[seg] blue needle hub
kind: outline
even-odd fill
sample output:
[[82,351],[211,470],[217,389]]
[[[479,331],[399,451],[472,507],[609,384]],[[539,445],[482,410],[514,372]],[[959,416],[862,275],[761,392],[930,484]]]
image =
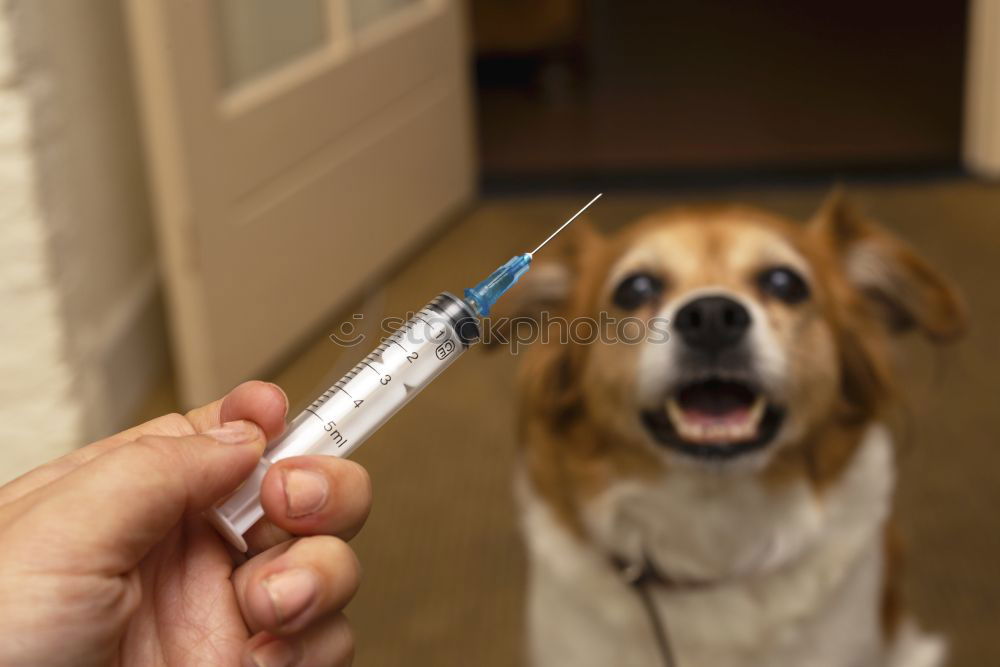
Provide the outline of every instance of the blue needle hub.
[[498,299],[515,284],[518,279],[529,269],[532,258],[532,254],[526,253],[513,257],[507,262],[474,287],[465,289],[464,294],[467,302],[474,307],[481,317],[486,317]]

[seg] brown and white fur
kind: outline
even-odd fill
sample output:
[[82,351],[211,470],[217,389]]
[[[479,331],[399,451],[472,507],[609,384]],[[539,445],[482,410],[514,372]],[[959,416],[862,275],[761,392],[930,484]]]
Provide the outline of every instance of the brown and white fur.
[[[656,575],[648,586],[680,667],[932,667],[944,662],[944,641],[924,634],[899,609],[891,519],[895,467],[890,413],[895,401],[887,349],[894,334],[917,328],[935,342],[955,338],[964,326],[963,308],[953,289],[907,246],[859,214],[835,194],[807,226],[743,205],[680,208],[647,217],[608,239],[585,227],[532,271],[510,300],[516,313],[537,315],[541,307],[565,318],[611,316],[675,321],[683,307],[707,296],[738,305],[746,319],[736,341],[709,342],[672,329],[669,341],[575,343],[552,340],[531,346],[520,372],[522,456],[517,483],[530,562],[529,653],[535,667],[648,667],[662,664],[647,613],[617,566],[648,568]],[[719,386],[713,379],[745,385],[756,401],[766,401],[769,417],[742,408],[714,416],[710,396],[708,417],[682,403],[696,401]],[[803,283],[789,285],[789,271]]]

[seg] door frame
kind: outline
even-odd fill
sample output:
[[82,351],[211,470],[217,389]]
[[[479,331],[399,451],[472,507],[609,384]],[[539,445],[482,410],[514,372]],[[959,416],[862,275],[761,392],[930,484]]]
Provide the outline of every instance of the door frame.
[[963,159],[965,167],[973,174],[990,179],[1000,179],[1000,0],[970,0],[969,9],[965,112],[963,135]]

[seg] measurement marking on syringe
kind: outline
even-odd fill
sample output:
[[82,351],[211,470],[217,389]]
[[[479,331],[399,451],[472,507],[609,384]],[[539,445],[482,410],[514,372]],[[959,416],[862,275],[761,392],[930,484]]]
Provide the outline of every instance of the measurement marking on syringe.
[[360,362],[369,368],[374,372],[381,377],[382,375],[383,374],[376,369],[370,364],[366,361],[364,361]]
[[439,330],[435,330],[434,326],[424,319],[418,315],[415,315],[414,318],[419,320],[427,325],[427,326],[434,335],[434,337],[439,339],[446,333],[446,329],[442,328]]
[[311,407],[315,408],[321,406],[325,401],[331,397],[333,393],[333,389],[328,389],[322,393],[317,399],[312,402]]
[[397,341],[391,339],[388,341],[396,345],[406,353],[409,354],[409,351]]
[[323,420],[320,416],[320,415],[310,408],[306,408],[306,411],[310,412],[310,413],[322,422]]

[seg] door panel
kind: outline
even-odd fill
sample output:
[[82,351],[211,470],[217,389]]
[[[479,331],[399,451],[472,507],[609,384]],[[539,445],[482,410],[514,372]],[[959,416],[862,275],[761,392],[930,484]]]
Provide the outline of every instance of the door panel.
[[415,245],[443,216],[469,199],[475,182],[462,22],[456,0],[295,1],[295,14],[308,25],[281,27],[281,38],[259,54],[251,46],[268,21],[290,21],[269,16],[270,4],[238,1],[130,0],[129,11],[158,212],[158,227],[182,396],[189,404],[208,400],[271,364],[294,343]]
[[[281,349],[295,342],[302,332],[287,328],[286,321],[304,322],[307,328],[320,324],[329,314],[330,295],[352,295],[420,240],[427,228],[413,215],[431,201],[439,211],[451,210],[461,204],[472,187],[466,142],[455,138],[444,142],[434,137],[449,136],[457,118],[439,113],[443,106],[457,104],[455,89],[436,90],[417,108],[398,114],[394,130],[369,137],[362,129],[352,133],[351,145],[337,145],[327,159],[321,159],[296,172],[295,190],[271,200],[255,198],[241,209],[239,234],[219,229],[212,243],[227,244],[231,251],[267,269],[246,274],[218,265],[207,266],[206,282],[215,287],[214,300],[228,299],[231,307],[213,317],[210,325],[222,339],[239,346],[239,354],[229,354],[219,360],[232,366],[219,368],[224,376],[237,376],[245,358],[263,358],[275,344]],[[274,248],[273,228],[283,228],[282,248]],[[428,169],[425,162],[430,154],[445,167]],[[325,227],[339,230],[334,234],[316,234]],[[328,211],[331,199],[337,202],[335,214]],[[241,335],[247,327],[257,334],[251,337]],[[227,314],[233,310],[244,314],[238,319]],[[386,162],[384,155],[397,155],[398,159]],[[288,285],[297,285],[290,299]],[[260,303],[272,304],[268,309],[259,308]],[[364,225],[350,224],[357,220],[367,221]],[[463,192],[456,193],[456,184],[462,185]]]
[[215,0],[218,34],[217,39],[224,82],[228,86],[237,86],[247,82],[264,72],[294,61],[306,54],[324,47],[329,42],[327,4],[322,0],[284,0],[278,3],[271,0]]
[[352,28],[359,31],[397,15],[400,11],[418,4],[422,0],[349,0],[349,11]]
[[[289,94],[266,96],[264,100],[249,99],[238,91],[224,103],[227,119],[220,141],[227,157],[243,167],[227,174],[228,195],[239,194],[316,150],[327,141],[341,136],[382,108],[405,102],[407,96],[438,78],[455,83],[463,77],[463,65],[454,61],[454,44],[458,27],[456,22],[428,20],[394,39],[392,50],[375,47],[353,51],[346,62],[331,65],[320,75],[310,75]],[[306,122],[312,130],[308,135],[299,129]],[[277,79],[259,84],[279,86]],[[256,159],[265,154],[268,160]],[[297,73],[287,72],[289,79]],[[442,18],[435,14],[428,19]]]

